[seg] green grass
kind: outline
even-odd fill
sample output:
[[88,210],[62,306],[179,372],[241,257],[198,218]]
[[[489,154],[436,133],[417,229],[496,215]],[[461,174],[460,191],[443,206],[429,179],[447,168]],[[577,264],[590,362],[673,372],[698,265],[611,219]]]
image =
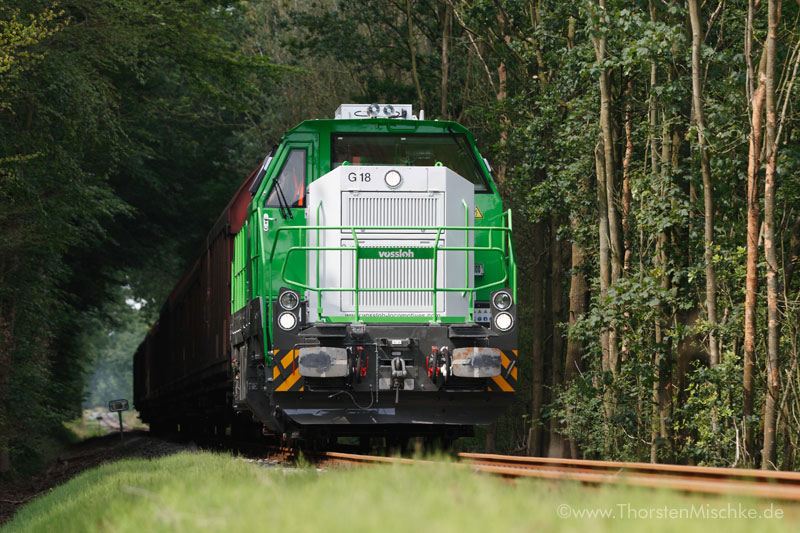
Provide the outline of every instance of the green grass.
[[[76,442],[94,437],[101,436],[117,431],[116,426],[112,428],[101,426],[97,420],[99,414],[107,414],[107,409],[100,407],[96,407],[91,409],[84,409],[81,416],[72,420],[61,423],[66,429],[73,433],[75,437],[72,441]],[[149,428],[139,420],[137,411],[130,410],[123,412],[123,421],[126,426],[133,429],[145,429]],[[116,425],[116,415],[112,415]]]
[[32,435],[31,438],[19,439],[12,445],[11,456],[12,472],[6,476],[0,475],[0,483],[7,479],[11,480],[24,479],[40,474],[55,463],[57,458],[69,452],[74,444],[84,439],[76,433],[71,425],[67,423],[56,423],[47,430],[37,435]]
[[[183,453],[155,460],[124,460],[90,470],[27,505],[2,531],[267,531],[286,532],[303,531],[452,532],[473,531],[634,531],[645,530],[691,532],[723,527],[726,532],[797,530],[800,525],[800,510],[788,504],[772,504],[786,515],[780,519],[657,519],[636,518],[639,513],[657,513],[664,509],[688,512],[693,504],[708,511],[748,509],[761,513],[770,509],[769,503],[708,498],[691,498],[674,493],[616,488],[589,489],[576,485],[532,481],[506,482],[494,477],[476,475],[451,465],[427,466],[397,466],[334,470],[265,468],[225,455],[205,453]],[[603,509],[616,513],[616,518],[559,518],[565,504],[577,513]]]
[[84,417],[62,422],[63,426],[74,435],[73,441],[74,443],[94,437],[108,435],[108,430],[99,425],[96,420],[88,420]]

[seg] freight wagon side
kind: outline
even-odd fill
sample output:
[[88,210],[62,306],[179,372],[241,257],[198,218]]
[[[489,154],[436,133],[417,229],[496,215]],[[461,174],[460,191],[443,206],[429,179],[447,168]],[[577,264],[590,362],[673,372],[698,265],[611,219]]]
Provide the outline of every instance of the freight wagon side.
[[134,404],[142,420],[150,424],[152,431],[159,433],[221,431],[230,424],[232,413],[230,406],[231,382],[229,333],[230,321],[230,266],[233,255],[233,237],[243,225],[250,196],[248,192],[255,174],[250,174],[220,216],[203,244],[202,251],[178,282],[161,310],[160,315],[134,356]]

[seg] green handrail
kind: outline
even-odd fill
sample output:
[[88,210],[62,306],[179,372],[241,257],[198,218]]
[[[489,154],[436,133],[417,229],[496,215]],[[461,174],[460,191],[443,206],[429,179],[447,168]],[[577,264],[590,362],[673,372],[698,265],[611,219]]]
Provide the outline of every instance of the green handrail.
[[[466,226],[414,226],[402,228],[408,231],[436,231],[436,237],[433,248],[433,288],[361,288],[359,282],[360,244],[356,231],[367,231],[398,230],[393,226],[283,226],[276,231],[270,254],[270,264],[274,261],[280,232],[302,232],[301,242],[307,241],[303,237],[307,231],[316,230],[318,243],[320,230],[349,231],[354,241],[354,246],[291,246],[286,252],[281,271],[281,278],[284,283],[303,289],[317,292],[320,314],[322,318],[322,292],[354,292],[354,320],[359,322],[359,296],[361,292],[422,292],[431,291],[433,295],[433,322],[438,323],[438,311],[437,298],[438,292],[461,292],[469,295],[467,322],[474,318],[474,292],[506,285],[507,280],[512,292],[512,296],[516,300],[516,288],[515,255],[511,238],[511,211],[507,210],[502,216],[503,221],[508,226],[468,226],[468,213]],[[477,286],[469,287],[469,262],[467,261],[465,273],[465,287],[437,287],[439,251],[454,251],[500,253],[503,270],[503,277],[496,281]],[[319,270],[319,251],[352,251],[356,254],[354,287],[320,287]],[[317,258],[317,287],[286,278],[286,271],[291,253],[315,251]],[[468,243],[469,231],[489,231],[489,246],[439,246],[441,235],[445,231],[464,231]],[[492,236],[496,230],[504,234],[500,247],[494,246]],[[272,275],[269,279],[270,295],[273,291]],[[321,207],[321,201],[317,208],[318,212]]]
[[[469,294],[468,299],[468,317],[470,321],[473,319],[474,314],[473,303],[473,292],[463,291],[462,296]],[[469,226],[469,206],[463,198],[462,200],[462,204],[465,210],[465,226]],[[467,259],[465,262],[465,286],[469,286],[469,259],[467,255]],[[465,230],[465,243],[469,244],[469,232]]]
[[[510,264],[515,265],[515,252],[513,247],[513,243],[510,237],[513,231],[512,218],[512,213],[510,209],[505,212],[507,220],[509,248],[509,260]],[[512,291],[512,296],[515,302],[516,301],[517,293],[517,282],[516,269],[512,269],[512,277],[510,287]]]
[[[355,288],[354,307],[355,321],[359,323],[359,278],[359,267],[360,263],[359,252],[360,246],[354,228],[351,227],[351,233],[354,241],[356,258],[355,263],[354,281]],[[288,262],[288,258],[292,249],[287,252],[287,256],[284,262],[284,267]],[[281,278],[285,280],[285,276]]]
[[436,238],[434,244],[433,281],[433,322],[438,323],[438,314],[437,295],[438,291],[436,290],[437,286],[438,272],[438,259],[439,245],[442,229],[438,228]]
[[[316,254],[316,283],[318,287],[320,284],[320,270],[319,253],[317,250]],[[320,221],[320,211],[322,207],[322,200],[320,200],[317,207],[316,220],[318,224]],[[318,308],[320,311],[321,316],[322,302],[322,292],[317,292],[318,300]],[[320,241],[320,231],[321,230],[317,229],[316,236],[316,242],[319,243]],[[271,293],[271,285],[270,287],[270,295]],[[273,246],[274,249],[274,243]],[[270,280],[271,283],[271,277]]]

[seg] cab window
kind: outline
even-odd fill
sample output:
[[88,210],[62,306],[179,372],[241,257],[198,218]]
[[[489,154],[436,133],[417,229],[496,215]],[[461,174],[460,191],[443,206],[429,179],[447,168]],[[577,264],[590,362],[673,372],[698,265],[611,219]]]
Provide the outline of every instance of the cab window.
[[304,207],[306,174],[306,149],[292,149],[289,153],[279,174],[275,179],[264,206],[276,208],[287,207]]

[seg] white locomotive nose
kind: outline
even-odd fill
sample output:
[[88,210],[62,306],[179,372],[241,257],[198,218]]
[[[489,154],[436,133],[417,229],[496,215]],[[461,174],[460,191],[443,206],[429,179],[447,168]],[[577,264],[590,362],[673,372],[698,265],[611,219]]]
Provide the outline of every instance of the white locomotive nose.
[[[474,244],[475,232],[443,229],[474,225],[474,184],[444,165],[418,166],[348,164],[336,167],[315,181],[308,191],[308,225],[321,228],[308,234],[308,246],[321,248],[316,258],[307,262],[307,279],[326,289],[319,298],[309,299],[308,320],[314,323],[324,312],[330,316],[358,316],[423,318],[437,316],[463,317],[469,315],[469,300],[467,292],[441,291],[433,298],[432,286],[443,287],[474,287],[474,252],[465,250]],[[346,288],[353,287],[357,275],[363,292],[359,294],[357,311],[355,293]],[[434,262],[434,246],[451,249],[439,253]],[[360,251],[358,260],[354,252],[357,246]]]

